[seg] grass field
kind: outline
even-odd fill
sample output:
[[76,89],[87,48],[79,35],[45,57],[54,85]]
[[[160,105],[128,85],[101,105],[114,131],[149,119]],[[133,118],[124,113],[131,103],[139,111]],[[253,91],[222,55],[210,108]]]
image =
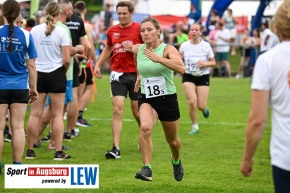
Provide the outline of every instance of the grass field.
[[[111,126],[111,117],[112,107],[109,95],[109,79],[107,75],[101,80],[97,80],[97,90],[94,103],[90,104],[84,116],[94,126],[89,128],[80,128],[80,136],[64,144],[69,146],[72,150],[66,152],[73,156],[72,160],[60,162],[53,161],[53,151],[47,150],[47,144],[43,142],[41,148],[35,149],[37,160],[23,160],[23,164],[100,164],[100,190],[58,189],[44,189],[30,190],[4,189],[4,174],[0,178],[0,192],[56,192],[78,192],[135,193],[139,192],[154,193],[225,193],[268,193],[273,192],[273,187],[270,162],[269,147],[270,125],[269,121],[255,157],[253,177],[245,178],[241,175],[239,167],[242,157],[246,122],[250,105],[250,98],[251,92],[250,87],[251,79],[238,79],[212,78],[209,99],[209,105],[211,112],[210,118],[205,120],[199,112],[199,122],[200,132],[194,136],[187,134],[191,127],[184,93],[181,84],[181,78],[175,77],[181,113],[179,136],[182,141],[181,157],[183,162],[185,173],[184,179],[180,182],[174,181],[170,157],[170,150],[165,141],[160,123],[157,124],[153,131],[153,142],[154,148],[152,165],[153,175],[153,181],[148,183],[134,178],[135,173],[141,169],[142,165],[141,156],[137,149],[138,141],[138,128],[131,114],[128,101],[126,103],[123,119],[123,131],[121,141],[121,150],[122,160],[105,160],[104,152],[112,147]],[[3,164],[12,164],[11,143],[5,143],[3,155]]]

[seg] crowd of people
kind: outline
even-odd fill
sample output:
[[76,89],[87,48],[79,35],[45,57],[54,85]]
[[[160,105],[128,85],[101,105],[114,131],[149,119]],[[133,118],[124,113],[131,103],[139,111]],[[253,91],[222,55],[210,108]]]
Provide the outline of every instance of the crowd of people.
[[[158,120],[161,122],[166,140],[171,151],[171,162],[175,180],[180,182],[185,174],[181,160],[181,141],[178,136],[180,114],[176,89],[173,81],[174,73],[182,74],[182,84],[187,100],[190,118],[192,125],[189,134],[197,134],[199,130],[198,121],[198,110],[200,110],[205,118],[209,118],[210,112],[207,103],[211,76],[216,65],[219,69],[224,65],[227,76],[231,77],[231,66],[228,59],[230,54],[236,55],[238,46],[242,47],[240,67],[237,77],[241,77],[246,63],[250,63],[251,52],[253,47],[257,58],[254,70],[252,86],[252,105],[248,121],[244,156],[241,166],[242,175],[249,176],[252,172],[253,157],[264,128],[268,110],[268,102],[271,101],[273,123],[271,143],[273,177],[276,192],[285,192],[290,179],[289,166],[289,126],[287,118],[290,114],[288,110],[282,112],[279,110],[289,106],[290,65],[286,62],[289,50],[289,18],[290,0],[285,0],[271,21],[271,31],[267,23],[262,24],[262,37],[258,30],[254,28],[252,37],[247,27],[236,45],[235,19],[231,9],[221,18],[212,10],[208,35],[204,37],[204,28],[200,22],[200,17],[192,4],[188,26],[180,22],[176,24],[176,31],[168,35],[167,40],[160,38],[163,32],[157,20],[151,17],[145,18],[140,24],[133,21],[134,7],[130,1],[120,1],[115,5],[119,24],[112,25],[112,16],[109,11],[109,3],[104,6],[104,21],[102,29],[106,36],[101,54],[96,57],[92,26],[85,19],[86,5],[82,0],[73,4],[68,0],[48,3],[41,18],[38,11],[35,20],[27,18],[25,27],[21,27],[22,19],[18,2],[14,0],[6,0],[2,6],[0,36],[7,37],[0,42],[0,55],[3,60],[0,69],[0,153],[0,174],[2,166],[3,137],[7,116],[9,124],[9,133],[13,146],[13,164],[21,164],[25,146],[25,130],[27,134],[27,144],[26,159],[36,159],[34,148],[39,147],[42,140],[50,140],[48,148],[55,150],[53,160],[67,160],[72,158],[63,151],[70,148],[62,145],[63,140],[69,140],[76,135],[75,126],[92,126],[83,117],[85,108],[94,92],[94,76],[98,79],[102,78],[101,66],[105,65],[110,57],[110,86],[113,109],[112,114],[112,149],[105,152],[106,159],[121,159],[121,149],[122,118],[126,99],[129,94],[132,113],[137,123],[135,128],[140,130],[138,146],[140,150],[143,164],[142,169],[135,174],[135,178],[152,182],[152,130]],[[32,104],[26,130],[24,128],[25,111],[29,102]],[[44,129],[49,123],[50,127],[49,135],[41,139]],[[66,128],[63,119],[66,111]]]

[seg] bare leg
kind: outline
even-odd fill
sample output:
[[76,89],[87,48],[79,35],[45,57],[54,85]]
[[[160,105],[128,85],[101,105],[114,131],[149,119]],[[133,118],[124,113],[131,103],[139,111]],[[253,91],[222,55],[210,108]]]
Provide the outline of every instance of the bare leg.
[[112,124],[112,132],[114,144],[116,147],[120,147],[120,141],[122,129],[122,118],[124,106],[125,98],[124,96],[115,96],[112,98],[113,106]]
[[22,162],[23,152],[24,154],[25,143],[25,139],[24,122],[27,105],[28,104],[26,104],[15,103],[10,105],[9,112],[10,116],[8,117],[11,119],[10,124],[11,122],[12,134],[13,138],[12,142],[13,152],[13,161],[18,162]]

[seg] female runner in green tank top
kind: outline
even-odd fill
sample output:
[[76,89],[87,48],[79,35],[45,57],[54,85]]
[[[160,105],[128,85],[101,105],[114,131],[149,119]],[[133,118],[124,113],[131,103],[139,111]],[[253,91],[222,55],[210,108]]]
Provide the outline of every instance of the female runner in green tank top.
[[137,57],[137,65],[139,76],[136,82],[135,91],[139,90],[140,85],[141,87],[141,96],[138,102],[139,108],[141,129],[140,130],[139,144],[144,166],[141,171],[136,173],[135,178],[148,181],[152,181],[152,172],[151,168],[152,154],[152,137],[151,139],[152,130],[158,119],[161,121],[167,143],[168,143],[172,153],[171,157],[175,179],[178,181],[182,180],[184,173],[180,158],[180,150],[181,142],[177,135],[178,127],[178,122],[180,115],[175,86],[173,82],[173,76],[175,72],[183,74],[186,71],[182,60],[178,52],[175,47],[160,42],[159,37],[161,30],[157,21],[153,18],[148,17],[141,22],[141,36],[144,44],[138,44],[133,46],[132,51]]

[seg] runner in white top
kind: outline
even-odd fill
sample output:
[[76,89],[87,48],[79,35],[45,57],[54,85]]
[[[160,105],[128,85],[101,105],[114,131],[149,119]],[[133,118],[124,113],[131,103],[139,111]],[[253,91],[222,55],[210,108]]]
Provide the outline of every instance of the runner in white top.
[[205,118],[209,118],[209,111],[207,107],[207,102],[209,90],[209,86],[210,82],[209,80],[210,74],[210,67],[215,66],[216,63],[214,58],[214,54],[212,49],[209,43],[201,39],[201,33],[200,28],[202,27],[198,24],[193,24],[190,28],[189,35],[191,39],[181,45],[179,51],[184,61],[186,69],[185,73],[182,80],[184,89],[187,99],[189,107],[189,112],[192,123],[192,129],[188,134],[197,134],[199,127],[198,129],[197,109],[201,110]]
[[289,192],[290,172],[290,65],[289,61],[290,49],[290,0],[285,0],[276,13],[271,23],[271,30],[281,38],[281,43],[265,53],[259,56],[254,69],[254,73],[252,85],[252,103],[247,126],[245,148],[243,160],[241,164],[241,170],[244,176],[251,176],[253,168],[252,170],[253,159],[256,149],[261,138],[267,122],[268,104],[270,104],[272,111],[272,129],[270,146],[271,160],[275,190],[275,193]]

